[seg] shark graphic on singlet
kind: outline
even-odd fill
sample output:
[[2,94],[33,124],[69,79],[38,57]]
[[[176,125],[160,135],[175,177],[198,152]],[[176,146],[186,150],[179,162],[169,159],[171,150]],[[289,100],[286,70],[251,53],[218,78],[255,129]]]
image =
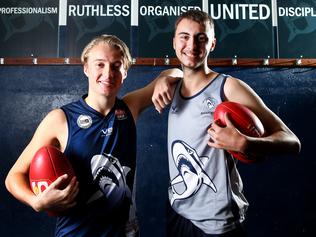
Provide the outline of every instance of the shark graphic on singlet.
[[91,169],[94,181],[98,183],[100,190],[95,193],[88,201],[89,203],[103,196],[104,195],[108,198],[118,200],[122,199],[125,195],[129,198],[131,198],[131,192],[129,188],[126,183],[126,176],[131,169],[125,166],[122,167],[118,159],[108,154],[102,155],[96,155],[92,157],[91,162]]
[[172,208],[176,213],[189,220],[200,229],[209,234],[220,234],[226,232],[235,228],[235,222],[243,222],[248,204],[242,193],[242,181],[237,169],[235,161],[230,154],[221,149],[217,149],[209,146],[208,142],[211,138],[207,131],[210,125],[214,120],[213,116],[216,106],[220,103],[225,100],[223,88],[228,75],[220,74],[193,96],[186,97],[181,94],[182,81],[180,80],[175,89],[174,96],[170,108],[168,118],[168,160],[170,180],[168,191],[169,200]]
[[[203,160],[207,161],[209,157],[199,157],[196,151],[191,147],[183,141],[178,140],[173,142],[172,147],[172,153],[173,159],[177,168],[180,174],[174,178],[171,182],[171,188],[173,195],[172,194],[171,206],[175,200],[188,198],[197,192],[203,184],[209,186],[215,193],[217,190],[213,182],[203,169],[204,165]],[[184,191],[180,193],[177,191],[176,184],[181,184],[185,186]]]

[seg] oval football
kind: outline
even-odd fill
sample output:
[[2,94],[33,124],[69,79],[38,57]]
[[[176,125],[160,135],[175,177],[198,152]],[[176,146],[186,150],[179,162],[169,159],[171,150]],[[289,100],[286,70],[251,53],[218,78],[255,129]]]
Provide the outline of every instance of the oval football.
[[264,133],[264,128],[259,118],[249,109],[245,106],[238,103],[229,101],[227,101],[220,103],[216,108],[214,114],[214,120],[219,120],[219,121],[222,126],[226,126],[225,118],[224,117],[225,113],[229,114],[231,120],[238,130],[240,130],[243,134],[254,137],[261,137]]
[[[226,126],[225,117],[225,113],[228,113],[230,119],[237,129],[242,133],[248,136],[257,137],[261,137],[264,133],[264,129],[263,125],[258,117],[250,109],[243,105],[238,103],[229,101],[226,101],[219,104],[216,108],[214,112],[214,121],[217,120],[217,124],[221,126]],[[228,151],[230,153],[237,159],[245,163],[250,164],[255,163],[261,161],[264,157],[254,156],[250,156],[240,152]]]
[[52,146],[44,146],[37,151],[34,156],[31,163],[29,173],[29,178],[31,187],[33,192],[37,195],[42,192],[53,182],[60,176],[64,174],[68,174],[68,178],[60,188],[62,188],[69,182],[66,182],[76,175],[69,161],[61,151],[56,148]]
[[[75,175],[75,173],[69,161],[66,157],[61,151],[56,148],[52,146],[44,146],[37,151],[34,156],[31,162],[29,172],[29,180],[31,188],[35,195],[37,195],[44,191],[45,189],[61,175],[68,174],[68,178],[57,187],[61,189],[66,187],[70,181]],[[51,211],[47,211],[49,216],[57,216],[62,213]]]

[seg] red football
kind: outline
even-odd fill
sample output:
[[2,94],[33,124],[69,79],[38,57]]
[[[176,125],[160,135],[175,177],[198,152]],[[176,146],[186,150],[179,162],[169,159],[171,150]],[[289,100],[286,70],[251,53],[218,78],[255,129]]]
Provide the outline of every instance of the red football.
[[56,148],[52,146],[44,146],[38,150],[34,156],[30,165],[29,176],[30,185],[33,192],[37,195],[42,192],[53,182],[60,176],[65,175],[63,174],[68,174],[68,179],[62,184],[61,189],[65,187],[75,175],[74,171],[69,161],[66,157],[61,151]]
[[[214,121],[217,120],[217,124],[221,126],[226,126],[224,115],[226,113],[228,113],[230,119],[237,129],[242,133],[248,136],[257,137],[261,137],[264,133],[264,128],[259,118],[250,109],[243,105],[238,103],[229,101],[226,101],[219,104],[216,108],[214,114]],[[245,163],[253,163],[259,161],[258,157],[250,157],[245,154],[238,152],[229,151],[234,157],[241,161]]]

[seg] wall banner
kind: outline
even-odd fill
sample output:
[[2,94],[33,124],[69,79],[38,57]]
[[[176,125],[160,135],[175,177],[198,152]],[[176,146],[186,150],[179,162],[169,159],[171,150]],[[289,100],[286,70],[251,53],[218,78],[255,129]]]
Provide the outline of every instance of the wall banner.
[[316,0],[285,0],[179,0],[92,0],[2,0],[0,4],[0,57],[23,57],[27,56],[42,57],[79,57],[82,49],[92,37],[102,34],[115,34],[127,43],[131,50],[134,57],[174,57],[172,42],[175,20],[181,13],[191,9],[199,9],[207,12],[215,20],[217,44],[216,48],[211,57],[220,58],[243,57],[256,58],[267,57],[296,58],[302,56],[306,58],[316,58],[316,48],[310,47],[316,38]]

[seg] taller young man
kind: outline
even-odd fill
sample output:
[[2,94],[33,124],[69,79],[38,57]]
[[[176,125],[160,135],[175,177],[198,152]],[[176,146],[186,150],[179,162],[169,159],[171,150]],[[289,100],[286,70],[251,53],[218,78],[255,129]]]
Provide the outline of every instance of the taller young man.
[[[208,54],[214,50],[216,43],[213,20],[206,13],[195,10],[191,10],[182,14],[176,22],[173,45],[177,58],[180,60],[183,72],[183,79],[176,84],[168,118],[168,149],[170,180],[169,194],[170,206],[167,231],[169,237],[184,237],[245,236],[241,224],[244,220],[248,203],[243,194],[243,185],[233,157],[224,150],[236,151],[249,154],[285,153],[289,152],[296,153],[300,152],[300,141],[286,125],[270,110],[253,90],[243,82],[235,78],[217,73],[207,66]],[[233,101],[243,104],[255,112],[262,122],[266,132],[264,137],[258,138],[249,137],[237,130],[226,115],[225,118],[227,126],[223,128],[217,125],[213,118],[213,113],[217,105],[223,101]],[[155,105],[159,112],[169,101],[164,101]],[[154,99],[159,97],[154,94]]]

